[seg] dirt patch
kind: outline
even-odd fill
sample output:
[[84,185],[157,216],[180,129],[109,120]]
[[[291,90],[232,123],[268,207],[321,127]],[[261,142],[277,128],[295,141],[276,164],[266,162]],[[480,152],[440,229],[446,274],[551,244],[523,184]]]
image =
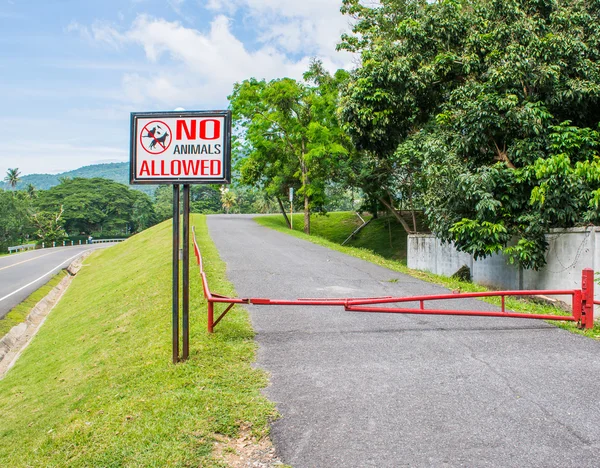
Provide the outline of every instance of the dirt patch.
[[19,358],[22,352],[31,341],[36,334],[50,312],[60,299],[64,293],[71,281],[73,276],[80,270],[83,260],[92,252],[86,252],[69,265],[66,270],[69,274],[64,278],[41,300],[36,304],[26,318],[25,322],[19,324],[12,328],[5,336],[0,339],[0,379],[2,379]]
[[214,447],[213,455],[215,459],[224,463],[229,467],[234,468],[244,468],[249,467],[262,468],[281,467],[285,466],[277,457],[271,440],[267,437],[258,438],[252,435],[251,427],[247,424],[241,424],[238,438],[232,438],[224,436],[219,436],[216,441]]

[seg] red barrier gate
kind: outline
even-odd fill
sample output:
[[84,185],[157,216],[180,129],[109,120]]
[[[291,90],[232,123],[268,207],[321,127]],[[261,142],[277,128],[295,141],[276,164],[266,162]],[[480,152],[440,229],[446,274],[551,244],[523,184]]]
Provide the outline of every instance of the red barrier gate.
[[[201,253],[196,240],[195,230],[193,229],[194,249],[203,285],[204,295],[208,303],[208,332],[212,333],[214,328],[235,304],[273,305],[278,306],[297,305],[314,306],[343,306],[346,311],[353,312],[376,313],[426,314],[431,315],[453,315],[518,318],[576,322],[579,328],[591,329],[594,325],[594,304],[600,304],[600,301],[594,301],[594,272],[590,268],[582,270],[582,284],[581,289],[568,290],[541,290],[503,291],[414,296],[406,297],[394,297],[390,296],[369,298],[308,298],[292,300],[277,300],[265,298],[234,298],[212,293],[210,290],[204,269]],[[508,296],[532,296],[548,294],[562,296],[571,296],[572,302],[572,313],[568,316],[518,313],[506,311],[504,299]],[[482,297],[501,297],[501,312],[462,310],[430,309],[425,307],[425,302],[429,301],[474,298]],[[229,304],[215,321],[214,317],[215,303]],[[407,308],[384,306],[390,304],[409,303],[418,302],[419,308]]]

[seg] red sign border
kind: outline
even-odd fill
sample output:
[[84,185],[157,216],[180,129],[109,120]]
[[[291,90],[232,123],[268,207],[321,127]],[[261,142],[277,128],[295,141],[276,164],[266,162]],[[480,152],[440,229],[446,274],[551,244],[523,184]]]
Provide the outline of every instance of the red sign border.
[[[231,183],[231,128],[232,122],[231,111],[227,110],[218,110],[214,111],[182,111],[160,112],[132,112],[130,123],[130,185],[150,184],[154,185],[161,184],[210,184],[219,185]],[[167,178],[156,178],[140,177],[136,175],[137,161],[137,137],[138,121],[141,119],[153,119],[158,120],[172,118],[223,118],[224,123],[223,146],[223,177],[217,178],[200,177],[192,178],[183,178],[179,177]],[[163,153],[147,153],[155,155]]]

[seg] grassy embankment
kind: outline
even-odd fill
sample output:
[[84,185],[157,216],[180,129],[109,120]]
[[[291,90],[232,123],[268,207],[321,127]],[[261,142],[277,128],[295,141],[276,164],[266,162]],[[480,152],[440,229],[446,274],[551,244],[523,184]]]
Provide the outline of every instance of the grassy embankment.
[[[311,216],[312,236],[303,233],[303,214],[294,214],[294,231],[289,229],[281,215],[268,216],[255,218],[256,222],[267,227],[310,241],[314,243],[370,262],[400,273],[407,274],[422,280],[437,284],[452,290],[458,290],[462,292],[476,292],[489,291],[489,289],[473,283],[417,270],[409,269],[406,265],[406,235],[404,239],[403,249],[404,257],[398,260],[381,248],[386,245],[386,238],[389,246],[389,239],[387,229],[376,229],[375,221],[361,231],[358,238],[344,246],[339,245],[361,223],[354,213],[331,213],[327,216],[315,215]],[[542,314],[565,315],[562,310],[551,305],[540,304],[530,301],[506,297],[506,307],[516,312]],[[575,324],[566,322],[551,322],[557,326],[600,340],[600,324],[597,320],[595,326],[592,330],[580,331]],[[501,298],[484,298],[485,301],[495,305],[501,305]],[[358,219],[358,224],[351,222],[354,218]],[[402,229],[399,225],[395,227],[397,231]],[[394,278],[390,278],[391,283],[398,280]],[[394,235],[400,237],[401,232]]]
[[65,270],[61,270],[59,273],[50,278],[48,282],[35,291],[22,302],[9,311],[7,315],[2,319],[0,319],[0,337],[6,335],[10,330],[14,326],[25,321],[27,316],[34,306],[48,294],[67,274]]
[[[406,264],[406,250],[407,236],[401,225],[390,216],[384,216],[373,220],[355,237],[346,244],[350,247],[362,248],[370,250],[383,257],[393,259]],[[311,220],[311,234],[328,240],[336,244],[341,244],[362,222],[354,212],[331,212],[324,215],[312,215]],[[279,227],[287,230],[283,216],[262,217],[270,227]],[[304,214],[294,214],[293,231],[304,232]],[[371,219],[371,215],[364,215],[365,222]]]
[[[176,365],[170,364],[171,348],[171,224],[167,222],[154,227],[121,244],[96,253],[85,260],[84,266],[33,341],[13,368],[0,383],[0,466],[87,467],[137,466],[142,467],[186,466],[224,467],[211,453],[215,439],[225,436],[236,438],[241,424],[250,425],[255,435],[267,434],[269,420],[275,415],[274,406],[259,393],[267,383],[266,374],[251,367],[255,354],[253,335],[246,313],[241,309],[233,310],[215,335],[206,334],[205,306],[198,274],[191,274],[191,356],[188,362]],[[208,236],[204,217],[194,216],[193,221],[197,228],[212,288],[224,294],[233,294],[232,286],[225,280],[225,268]]]

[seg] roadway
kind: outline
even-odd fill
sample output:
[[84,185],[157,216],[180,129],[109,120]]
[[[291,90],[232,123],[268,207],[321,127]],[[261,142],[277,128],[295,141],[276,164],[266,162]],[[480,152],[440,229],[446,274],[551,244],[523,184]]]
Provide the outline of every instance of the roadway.
[[[345,313],[342,307],[300,307],[248,306],[258,342],[257,366],[269,372],[270,384],[264,391],[277,405],[281,418],[272,425],[271,437],[282,461],[295,467],[452,467],[456,466],[501,467],[597,467],[600,444],[600,343],[539,321],[501,318]],[[438,294],[446,292],[443,288],[260,226],[246,216],[208,216],[209,232],[227,266],[227,273],[240,297],[298,298]],[[496,311],[491,305],[473,300],[461,300],[457,307]],[[214,330],[228,326],[226,317]]]
[[4,317],[7,313],[45,283],[62,268],[66,268],[70,263],[87,251],[107,247],[114,244],[100,244],[60,247],[29,251],[0,257],[0,319]]

